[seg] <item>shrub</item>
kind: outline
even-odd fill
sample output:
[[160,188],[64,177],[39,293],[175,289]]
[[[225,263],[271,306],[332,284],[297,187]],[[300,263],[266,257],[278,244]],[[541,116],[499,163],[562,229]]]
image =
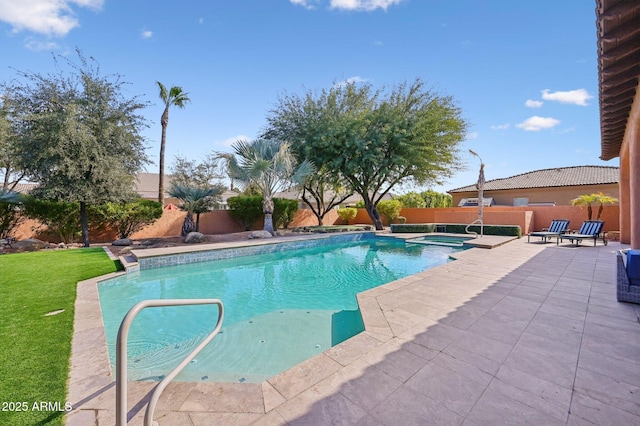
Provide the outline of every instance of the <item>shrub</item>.
[[127,238],[144,227],[154,222],[162,216],[163,211],[161,203],[151,200],[140,199],[133,202],[127,203],[109,203],[94,208],[94,213],[98,220],[111,228],[116,230],[119,238]]
[[402,208],[401,202],[396,199],[391,200],[386,200],[380,201],[377,205],[377,209],[379,213],[387,218],[390,225],[395,218],[399,216]]
[[79,203],[75,203],[38,199],[30,196],[25,203],[24,207],[26,216],[30,218],[38,221],[47,228],[47,230],[55,234],[66,244],[73,242],[79,236],[81,231],[80,214],[80,207]]
[[350,207],[347,207],[343,208],[339,208],[337,211],[338,216],[344,221],[348,224],[357,216],[357,209],[355,208]]
[[[436,224],[430,223],[426,224],[395,224],[391,225],[391,229],[392,233],[431,233],[436,231]],[[516,236],[519,238],[523,235],[520,226],[516,225],[484,225],[484,235]],[[466,224],[437,224],[438,227],[444,227],[443,232],[463,234],[466,234]],[[473,232],[480,233],[480,225],[473,225],[469,227],[469,231]]]
[[424,198],[419,194],[415,192],[410,192],[403,195],[396,196],[395,198],[401,202],[403,208],[426,208],[426,202]]
[[263,215],[262,196],[257,195],[255,196],[240,196],[230,197],[227,201],[229,208],[229,212],[231,216],[238,220],[245,231],[249,231],[257,220]]
[[436,208],[451,207],[452,203],[452,197],[448,194],[444,193],[440,193],[432,190],[421,192],[420,196],[425,200],[425,207],[430,208]]
[[[275,229],[282,227],[286,230],[293,219],[299,207],[298,201],[294,200],[287,199],[281,198],[273,198],[274,206],[274,211],[272,217]],[[262,197],[260,197],[261,201],[262,203]]]
[[14,231],[24,219],[24,217],[21,213],[22,207],[18,204],[0,201],[0,239],[12,237]]

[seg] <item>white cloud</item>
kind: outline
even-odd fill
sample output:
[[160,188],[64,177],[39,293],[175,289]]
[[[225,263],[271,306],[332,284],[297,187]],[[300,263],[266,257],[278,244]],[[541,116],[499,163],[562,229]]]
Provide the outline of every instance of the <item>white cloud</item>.
[[387,7],[398,4],[403,0],[330,0],[330,7],[333,9],[352,10],[359,11],[372,11],[376,9],[380,8],[386,11]]
[[241,140],[248,141],[252,140],[247,136],[242,134],[225,139],[224,141],[217,142],[213,145],[227,147],[231,147],[235,142]]
[[98,10],[102,7],[104,0],[31,0],[9,1],[5,0],[0,2],[0,20],[12,25],[12,31],[16,33],[25,30],[47,35],[61,37],[65,35],[74,28],[78,26],[79,22],[75,16],[72,6],[76,6]]
[[549,117],[532,116],[521,123],[515,126],[526,131],[539,131],[543,129],[547,129],[552,128],[560,123],[560,121],[556,119]]
[[291,4],[299,5],[308,9],[314,9],[315,7],[314,3],[317,3],[317,0],[290,0]]
[[345,80],[335,83],[335,86],[340,87],[344,86],[348,84],[354,84],[366,82],[369,80],[358,76],[354,76],[349,78]]
[[472,140],[476,139],[479,135],[479,133],[477,132],[472,132],[468,134],[467,133],[466,140]]
[[556,101],[558,102],[578,105],[583,106],[588,106],[587,100],[594,98],[584,89],[579,89],[568,91],[561,91],[551,92],[546,89],[542,91],[542,98],[546,100]]
[[144,30],[142,31],[141,32],[141,37],[144,39],[148,39],[152,37],[153,36],[153,32],[149,30]]
[[198,23],[202,25],[204,22],[204,18],[199,18]]
[[505,124],[495,125],[490,126],[491,129],[494,130],[505,130],[509,128],[510,126],[510,124],[508,123]]
[[50,41],[40,41],[32,38],[28,38],[25,43],[25,47],[33,51],[50,51],[57,50],[61,47],[57,43]]
[[540,101],[531,100],[530,99],[525,102],[525,106],[529,107],[530,108],[539,108],[544,104],[542,103],[544,102]]

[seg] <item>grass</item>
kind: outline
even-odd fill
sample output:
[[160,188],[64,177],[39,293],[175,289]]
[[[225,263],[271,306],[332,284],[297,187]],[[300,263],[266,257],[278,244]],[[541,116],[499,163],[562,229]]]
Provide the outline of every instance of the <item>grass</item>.
[[[59,403],[63,408],[66,401],[66,384],[68,376],[77,281],[117,271],[119,263],[110,259],[101,247],[71,250],[10,254],[0,256],[0,384],[0,425],[26,425],[63,424],[64,411],[35,411],[34,402],[39,407],[40,402]],[[50,316],[44,314],[61,309],[65,312]],[[16,405],[27,410],[16,411]]]

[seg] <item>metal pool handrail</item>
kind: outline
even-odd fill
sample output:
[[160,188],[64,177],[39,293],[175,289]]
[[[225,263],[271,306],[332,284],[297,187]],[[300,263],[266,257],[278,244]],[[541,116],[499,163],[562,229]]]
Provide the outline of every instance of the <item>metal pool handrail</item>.
[[133,306],[123,319],[118,332],[116,346],[117,350],[116,357],[116,426],[126,426],[127,422],[127,342],[129,329],[135,317],[139,312],[148,307],[158,307],[191,305],[214,304],[218,305],[218,319],[214,330],[173,370],[157,385],[151,397],[145,413],[144,425],[149,426],[153,425],[153,412],[161,394],[171,380],[175,378],[185,366],[189,364],[202,349],[217,335],[222,325],[224,314],[224,308],[221,300],[217,299],[156,299],[142,301]]

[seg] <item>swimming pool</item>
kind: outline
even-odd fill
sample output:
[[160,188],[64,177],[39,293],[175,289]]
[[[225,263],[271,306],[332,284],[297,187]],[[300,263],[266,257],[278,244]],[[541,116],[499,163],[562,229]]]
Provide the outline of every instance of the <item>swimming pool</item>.
[[[127,311],[140,300],[166,298],[220,298],[225,305],[225,319],[220,333],[176,379],[182,381],[260,382],[301,362],[362,331],[364,327],[359,312],[355,294],[447,262],[459,248],[405,244],[401,239],[369,237],[355,242],[342,238],[325,238],[303,248],[289,250],[281,244],[270,253],[237,256],[220,260],[149,269],[101,282],[98,287],[111,363],[115,366],[115,344],[118,327]],[[141,312],[135,320],[129,333],[129,377],[133,380],[158,380],[182,360],[213,328],[218,312],[214,306],[184,306],[148,309]]]

